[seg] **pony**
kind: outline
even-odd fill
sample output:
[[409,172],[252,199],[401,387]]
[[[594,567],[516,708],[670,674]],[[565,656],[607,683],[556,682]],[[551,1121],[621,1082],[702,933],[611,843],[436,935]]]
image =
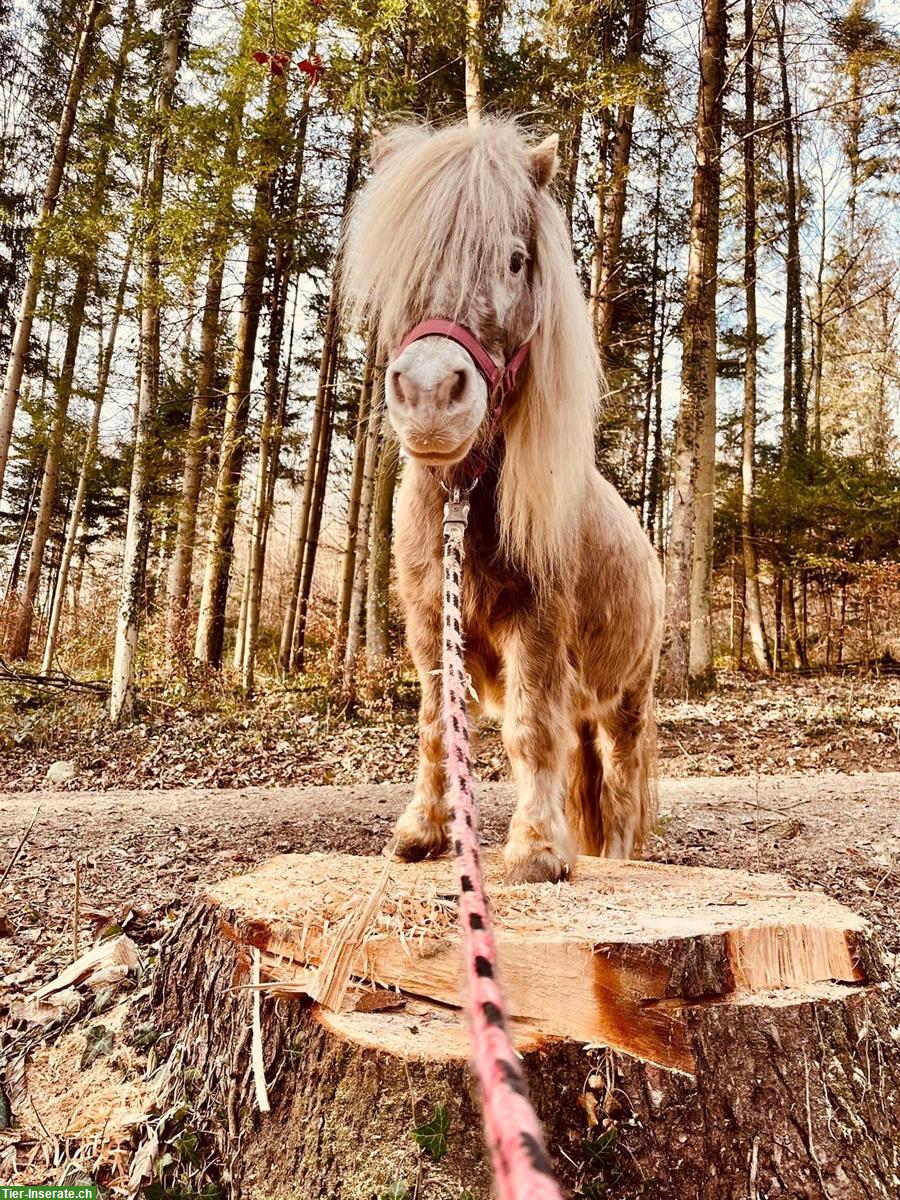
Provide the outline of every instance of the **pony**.
[[[372,175],[355,197],[342,240],[340,284],[347,321],[370,323],[384,368],[386,412],[406,457],[397,503],[395,551],[408,646],[420,678],[419,761],[413,798],[395,826],[394,855],[409,862],[443,854],[449,845],[441,714],[442,511],[448,483],[471,454],[480,454],[483,473],[470,493],[462,595],[466,666],[473,696],[484,713],[498,718],[518,797],[504,852],[508,883],[559,881],[575,869],[578,852],[623,859],[639,853],[656,813],[653,690],[663,622],[663,583],[657,555],[629,506],[595,467],[594,432],[601,395],[601,370],[563,216],[549,189],[557,161],[557,137],[531,145],[515,121],[484,118],[476,127],[400,125],[374,141]],[[398,351],[410,329],[427,318],[445,318],[471,332],[499,368],[527,341],[528,356],[498,420],[491,419],[487,382],[464,347],[446,336],[423,336]]]

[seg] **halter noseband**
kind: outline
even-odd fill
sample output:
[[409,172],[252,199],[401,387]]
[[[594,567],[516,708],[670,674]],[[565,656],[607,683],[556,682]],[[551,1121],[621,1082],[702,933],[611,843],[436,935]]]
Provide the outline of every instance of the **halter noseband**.
[[[462,486],[471,491],[488,465],[488,450],[499,424],[504,402],[515,386],[518,374],[529,353],[530,342],[526,341],[520,345],[504,367],[499,367],[474,334],[463,326],[444,318],[429,318],[417,324],[406,334],[397,351],[397,357],[412,343],[428,336],[442,336],[455,342],[467,352],[487,384],[490,419],[487,435],[467,457],[453,469],[462,476]],[[439,472],[432,468],[432,473],[439,477]]]

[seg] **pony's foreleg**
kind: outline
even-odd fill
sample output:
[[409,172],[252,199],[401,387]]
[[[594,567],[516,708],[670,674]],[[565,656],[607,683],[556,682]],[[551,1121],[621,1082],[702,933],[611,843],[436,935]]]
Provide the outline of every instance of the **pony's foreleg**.
[[394,850],[395,857],[405,861],[418,861],[429,856],[437,856],[445,852],[448,846],[449,812],[445,796],[446,784],[445,779],[443,737],[441,718],[441,684],[439,672],[419,667],[422,697],[419,714],[419,757],[416,783],[413,798],[399,819],[395,828],[396,846]]
[[518,631],[507,641],[502,655],[506,682],[503,727],[503,738],[518,793],[518,802],[511,823],[505,854],[507,882],[559,881],[574,869],[577,853],[565,812],[567,772],[574,741],[571,707],[570,667],[563,645],[555,645],[552,634],[543,628]]

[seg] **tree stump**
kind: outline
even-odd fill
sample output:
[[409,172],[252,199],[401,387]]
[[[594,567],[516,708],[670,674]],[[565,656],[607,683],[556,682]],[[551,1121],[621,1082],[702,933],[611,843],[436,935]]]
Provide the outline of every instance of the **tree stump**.
[[[485,865],[512,1028],[560,1178],[574,1192],[587,1198],[676,1197],[722,1200],[895,1198],[900,1192],[900,1038],[897,1000],[868,927],[857,915],[820,893],[797,893],[778,876],[582,858],[572,882],[504,887],[499,855],[488,853]],[[206,890],[184,914],[164,947],[154,989],[157,1023],[174,1033],[168,1100],[215,1147],[220,1179],[234,1195],[264,1198],[488,1200],[492,1194],[462,1017],[455,885],[449,861],[388,865],[377,859],[318,854],[278,858]]]

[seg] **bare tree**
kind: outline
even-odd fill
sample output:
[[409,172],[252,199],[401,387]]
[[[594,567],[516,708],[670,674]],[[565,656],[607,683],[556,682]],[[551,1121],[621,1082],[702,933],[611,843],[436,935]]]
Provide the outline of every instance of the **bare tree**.
[[148,180],[142,235],[142,270],[140,312],[140,377],[131,481],[110,696],[110,716],[113,723],[130,718],[133,712],[135,660],[137,652],[143,571],[150,526],[150,496],[153,432],[159,393],[160,371],[160,343],[161,261],[160,228],[172,101],[180,58],[193,0],[179,0],[164,11],[163,37],[150,142]]
[[704,598],[692,578],[707,574],[707,564],[695,559],[695,540],[699,530],[704,553],[711,552],[711,539],[705,539],[704,508],[711,511],[712,495],[701,492],[715,448],[715,365],[716,343],[715,308],[719,226],[720,160],[726,32],[726,14],[723,0],[703,0],[700,41],[700,78],[696,126],[696,142],[688,268],[684,303],[681,399],[676,428],[671,525],[667,557],[667,641],[664,648],[662,684],[671,694],[686,695],[699,659],[690,653],[692,637],[700,631],[701,622],[709,622],[709,613],[695,611]]
[[482,0],[466,0],[466,44],[465,67],[465,96],[467,117],[470,125],[477,125],[480,121],[484,105],[483,91],[484,37],[484,13]]
[[[50,531],[56,497],[63,445],[90,285],[95,272],[100,247],[87,235],[78,263],[68,315],[66,340],[61,371],[56,382],[56,401],[26,573],[24,594],[9,646],[10,658],[27,660],[47,538]],[[123,19],[123,28],[109,95],[102,120],[102,133],[95,159],[86,215],[90,226],[102,213],[108,185],[108,170],[122,84],[131,43],[131,33],[134,16],[134,0],[129,0]]]
[[46,675],[52,669],[73,555],[77,544],[83,511],[95,464],[97,450],[100,418],[105,396],[131,269],[136,231],[135,226],[129,240],[115,299],[109,330],[101,361],[92,409],[91,419],[75,497],[70,513],[58,574],[56,579],[47,633],[42,657],[41,672]]
[[746,310],[744,396],[742,433],[740,522],[743,558],[746,617],[755,661],[760,671],[771,671],[771,656],[764,626],[757,557],[754,518],[757,403],[757,363],[759,338],[757,320],[757,252],[755,96],[756,84],[754,11],[753,0],[745,0],[744,11],[745,44],[744,49],[745,128],[743,141],[745,208],[744,233],[744,285]]
[[106,6],[107,0],[87,0],[84,19],[70,74],[37,222],[28,269],[15,327],[0,405],[0,495],[2,493],[8,454],[34,318],[46,263],[50,222],[56,208],[68,156],[79,103],[95,44],[98,21]]

